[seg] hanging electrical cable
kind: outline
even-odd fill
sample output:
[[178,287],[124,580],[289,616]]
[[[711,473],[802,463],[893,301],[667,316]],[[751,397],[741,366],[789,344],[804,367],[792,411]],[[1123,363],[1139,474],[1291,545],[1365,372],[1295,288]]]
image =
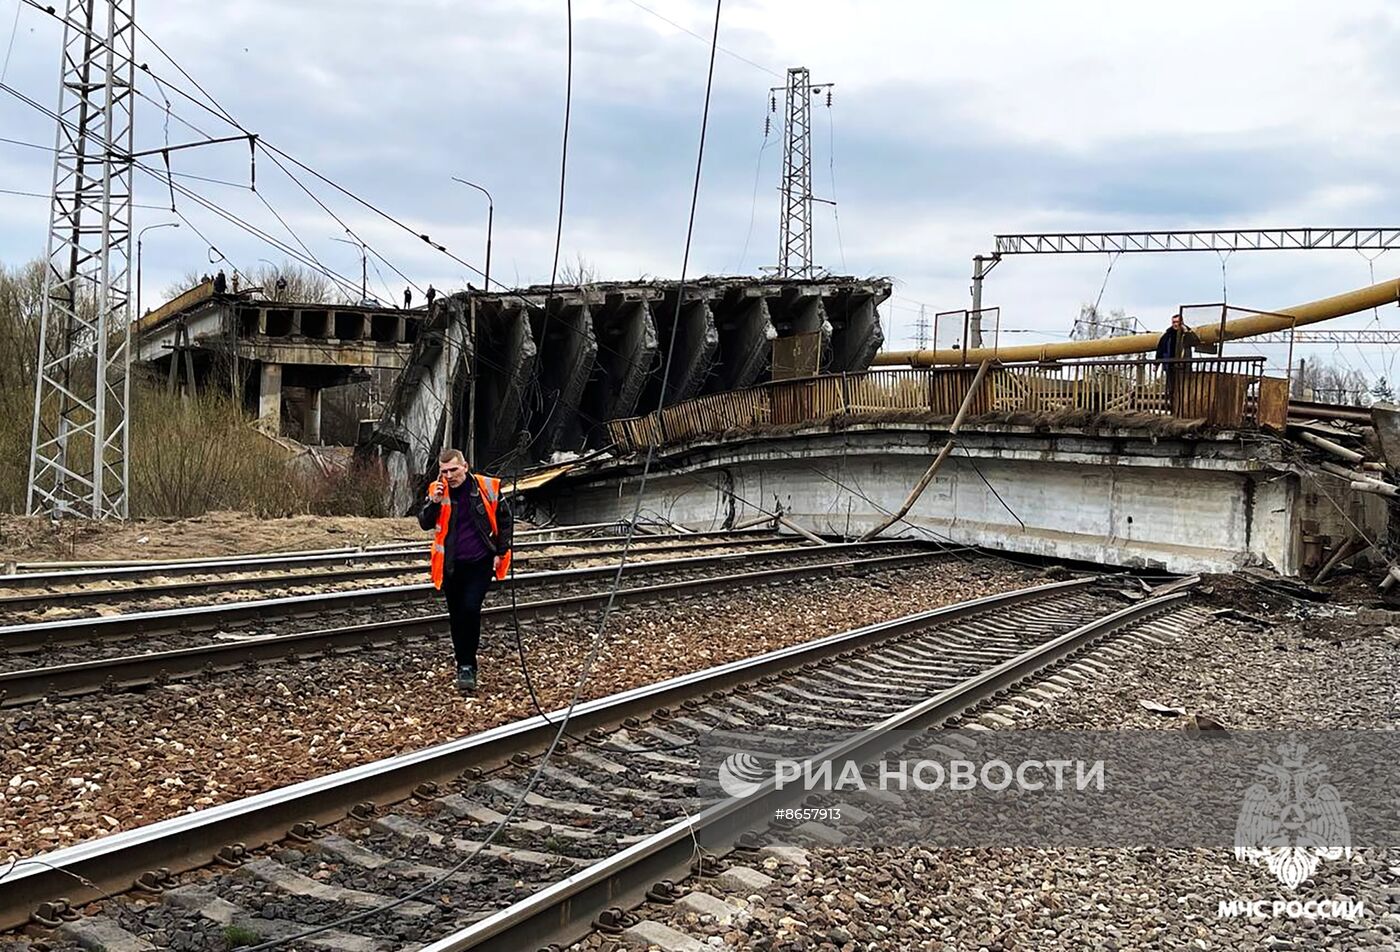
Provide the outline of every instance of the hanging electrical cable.
[[[473,862],[480,853],[499,836],[523,807],[544,773],[565,732],[602,648],[607,625],[615,606],[616,597],[635,533],[637,516],[641,508],[655,447],[649,450],[639,482],[633,511],[616,570],[589,650],[558,728],[523,789],[510,808],[468,855],[438,878],[424,883],[392,901],[306,930],[253,946],[248,952],[264,952],[326,932],[397,907],[438,886]],[[680,280],[682,290],[686,279],[696,214],[713,82],[715,58],[722,0],[716,0],[713,42],[710,53],[694,180]],[[668,346],[667,360],[663,370],[662,401],[674,354],[674,346]],[[683,294],[676,299],[678,313]],[[569,31],[572,36],[571,9]]]

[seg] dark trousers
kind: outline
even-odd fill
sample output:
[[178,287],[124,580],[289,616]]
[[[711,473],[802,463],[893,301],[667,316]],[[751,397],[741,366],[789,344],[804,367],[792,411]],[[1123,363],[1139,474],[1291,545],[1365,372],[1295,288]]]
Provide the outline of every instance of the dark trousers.
[[480,612],[487,590],[494,575],[492,558],[477,561],[452,563],[445,577],[442,590],[446,600],[450,618],[450,625],[456,663],[460,667],[469,666],[475,668],[480,637]]

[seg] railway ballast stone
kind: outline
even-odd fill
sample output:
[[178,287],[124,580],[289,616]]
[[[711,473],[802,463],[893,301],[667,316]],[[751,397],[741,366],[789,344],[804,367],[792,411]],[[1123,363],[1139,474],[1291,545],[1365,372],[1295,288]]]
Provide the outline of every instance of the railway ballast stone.
[[661,952],[705,952],[706,947],[697,940],[660,923],[644,920],[622,931],[621,937],[629,947],[644,949],[657,949]]
[[157,947],[124,929],[113,920],[100,916],[91,916],[64,923],[55,931],[64,939],[74,942],[81,948],[90,952],[151,952]]

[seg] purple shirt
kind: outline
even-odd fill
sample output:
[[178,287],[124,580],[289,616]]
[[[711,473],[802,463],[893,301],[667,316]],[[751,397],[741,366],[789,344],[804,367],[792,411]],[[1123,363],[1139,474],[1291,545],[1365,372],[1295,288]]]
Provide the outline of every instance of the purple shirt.
[[460,562],[471,562],[489,559],[492,555],[476,528],[474,515],[468,510],[474,507],[475,499],[479,494],[474,477],[470,473],[461,487],[451,489],[451,497],[454,510],[458,510],[455,515],[454,560]]

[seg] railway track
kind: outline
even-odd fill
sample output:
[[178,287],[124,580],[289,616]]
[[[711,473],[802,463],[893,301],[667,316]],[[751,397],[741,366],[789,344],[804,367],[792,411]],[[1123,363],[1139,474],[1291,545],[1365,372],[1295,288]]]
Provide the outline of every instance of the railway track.
[[[0,628],[0,644],[16,653],[0,656],[0,665],[27,661],[55,645],[85,660],[0,669],[0,706],[13,706],[107,690],[128,690],[158,682],[239,668],[243,665],[382,647],[409,638],[441,636],[446,630],[446,613],[420,610],[434,591],[429,584],[394,590],[379,589],[195,609],[186,609]],[[635,606],[734,589],[838,575],[886,571],[948,557],[945,552],[898,542],[779,550],[758,561],[753,555],[726,555],[637,564],[625,577],[644,579],[660,571],[663,580],[620,587],[613,600],[617,606]],[[559,572],[516,575],[523,594],[514,607],[499,594],[482,612],[487,621],[515,614],[523,621],[597,609],[609,599],[609,591],[594,587],[615,575],[615,565]],[[406,600],[418,609],[379,620],[268,634],[220,635],[233,623],[299,616],[324,620],[329,613],[357,607],[404,604]],[[143,651],[120,653],[139,632]],[[763,567],[732,571],[755,561],[773,562]],[[193,626],[202,643],[190,644],[188,628]],[[585,590],[556,594],[562,583]],[[685,577],[666,578],[672,572]]]
[[[422,544],[387,548],[111,566],[27,572],[0,576],[0,620],[36,610],[73,609],[95,605],[122,605],[135,601],[219,593],[367,582],[371,580],[421,576],[428,548]],[[792,546],[795,539],[758,531],[703,533],[643,537],[627,550],[628,557],[642,559],[726,550],[753,551]],[[617,539],[600,540],[524,542],[516,546],[521,567],[540,572],[564,564],[615,560],[624,550]]]
[[[700,737],[739,736],[779,726],[818,728],[839,738],[833,751],[874,758],[891,743],[891,732],[941,724],[1113,634],[1138,626],[1168,624],[1188,596],[1181,592],[1147,598],[1126,608],[1102,580],[1093,578],[1044,585],[900,618],[578,705],[566,740],[546,766],[537,757],[553,738],[561,711],[509,724],[490,731],[22,861],[0,883],[0,925],[12,929],[32,919],[55,941],[141,948],[226,948],[293,936],[311,926],[336,924],[288,949],[534,949],[578,939],[614,907],[635,905],[658,883],[687,874],[697,844],[719,855],[741,844],[793,795],[765,783],[749,796],[715,800],[713,774],[687,753]],[[85,915],[77,906],[118,892]],[[527,790],[524,812],[512,817],[511,809]]]

